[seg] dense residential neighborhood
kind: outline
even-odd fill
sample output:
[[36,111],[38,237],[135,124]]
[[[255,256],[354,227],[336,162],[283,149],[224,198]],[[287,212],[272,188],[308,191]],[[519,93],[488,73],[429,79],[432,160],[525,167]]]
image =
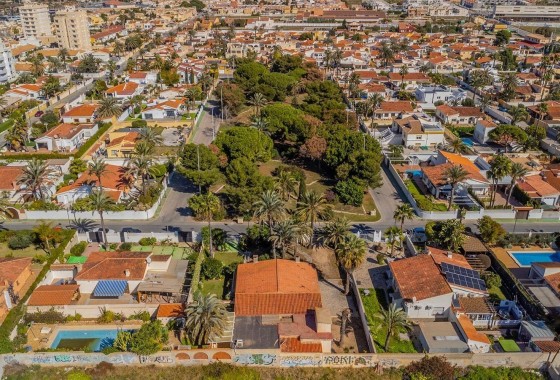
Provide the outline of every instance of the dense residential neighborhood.
[[560,379],[560,85],[560,6],[554,2],[463,0],[354,0],[227,2],[221,0],[65,1],[57,2],[0,0],[0,269],[0,373],[3,378],[88,379],[115,378],[270,379],[360,378],[383,379]]

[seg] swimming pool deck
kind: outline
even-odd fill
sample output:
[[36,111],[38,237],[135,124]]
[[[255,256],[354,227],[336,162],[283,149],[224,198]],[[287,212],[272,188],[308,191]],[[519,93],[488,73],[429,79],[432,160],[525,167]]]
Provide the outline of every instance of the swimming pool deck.
[[539,246],[532,246],[527,248],[523,248],[520,246],[513,246],[512,248],[504,249],[506,248],[497,247],[491,248],[497,259],[501,261],[508,269],[517,269],[522,268],[513,258],[508,252],[537,252],[555,252],[555,250],[548,248],[542,248]]

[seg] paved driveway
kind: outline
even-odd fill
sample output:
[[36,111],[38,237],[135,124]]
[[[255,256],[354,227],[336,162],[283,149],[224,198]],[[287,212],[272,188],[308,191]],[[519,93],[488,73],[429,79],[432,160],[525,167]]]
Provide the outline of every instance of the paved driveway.
[[385,224],[394,222],[393,215],[395,210],[402,202],[403,197],[399,193],[397,184],[393,184],[393,178],[392,177],[384,165],[381,166],[381,176],[384,184],[380,187],[375,189],[369,189],[370,193],[374,200],[377,208],[381,215],[381,219],[373,224]]

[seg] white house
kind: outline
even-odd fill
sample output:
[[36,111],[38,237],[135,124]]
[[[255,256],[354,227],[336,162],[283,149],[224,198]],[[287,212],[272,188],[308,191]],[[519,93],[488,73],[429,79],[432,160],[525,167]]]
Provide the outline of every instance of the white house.
[[62,115],[62,119],[63,123],[94,123],[96,115],[96,111],[100,106],[96,104],[83,104],[75,107],[69,110]]
[[491,121],[481,119],[476,122],[474,133],[474,138],[478,143],[482,144],[486,143],[489,139],[489,134],[493,129],[497,128],[497,124]]
[[484,117],[484,113],[477,107],[452,107],[446,104],[444,104],[436,107],[436,117],[440,119],[444,123],[460,125],[475,125],[478,121]]
[[425,146],[434,147],[445,142],[444,130],[440,123],[436,121],[428,119],[427,116],[425,118],[415,114],[415,115],[401,119],[395,119],[393,122],[392,129],[394,132],[402,134],[402,142],[405,147],[412,147]]
[[399,89],[402,84],[406,90],[413,89],[417,87],[422,84],[426,84],[431,83],[431,78],[425,74],[418,72],[414,72],[408,73],[403,76],[397,72],[389,72],[389,77],[391,84],[395,87],[399,87]]
[[142,118],[146,120],[161,119],[175,119],[180,117],[184,112],[186,107],[183,99],[172,99],[148,107],[142,111]]
[[106,91],[106,95],[118,99],[129,99],[136,95],[141,94],[141,89],[140,85],[134,82],[125,82],[109,88]]
[[37,149],[46,149],[50,151],[71,152],[77,149],[98,131],[98,124],[71,124],[63,123],[48,131],[38,138],[35,141]]
[[4,94],[7,96],[24,100],[39,99],[42,95],[42,86],[35,84],[22,84],[11,89]]
[[155,84],[157,81],[157,74],[156,72],[148,71],[137,71],[129,74],[126,81],[135,83],[139,85]]
[[416,89],[414,94],[419,103],[422,103],[422,109],[435,109],[434,103],[441,101],[445,103],[457,102],[461,102],[467,97],[467,93],[461,89],[454,89],[444,86],[421,86]]

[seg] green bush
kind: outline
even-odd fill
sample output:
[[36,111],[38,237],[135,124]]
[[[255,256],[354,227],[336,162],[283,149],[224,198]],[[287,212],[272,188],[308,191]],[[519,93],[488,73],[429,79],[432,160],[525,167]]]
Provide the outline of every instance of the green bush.
[[202,264],[201,271],[203,278],[207,280],[210,279],[216,279],[220,277],[222,273],[223,265],[221,261],[217,259],[213,258],[206,258]]
[[361,206],[363,201],[364,192],[365,186],[362,184],[352,179],[349,180],[336,182],[335,190],[341,202],[347,205],[351,205],[357,207]]
[[35,255],[32,260],[34,263],[43,264],[47,261],[48,257],[45,255]]
[[52,202],[48,202],[44,200],[36,200],[26,205],[25,204],[25,209],[31,211],[48,211],[61,210],[62,208],[58,205]]
[[379,265],[385,265],[386,263],[386,255],[382,253],[379,253],[377,256],[377,261]]
[[131,126],[134,128],[143,128],[147,127],[147,121],[145,120],[133,120]]
[[13,250],[24,249],[28,247],[32,244],[33,240],[30,234],[25,235],[23,234],[16,234],[18,235],[14,236],[8,240],[8,247]]
[[130,251],[132,247],[132,244],[128,242],[124,242],[126,243],[122,243],[117,250],[120,251]]
[[70,315],[66,317],[66,321],[68,322],[75,321],[80,321],[82,319],[82,315],[78,313],[75,313],[75,315]]
[[144,322],[146,322],[150,321],[151,317],[150,313],[146,311],[140,311],[133,314],[128,317],[129,320],[140,320]]
[[144,237],[139,240],[139,245],[144,246],[151,246],[156,244],[157,243],[157,239],[154,237]]
[[64,316],[61,312],[57,311],[53,308],[43,312],[39,311],[33,313],[29,313],[24,316],[24,320],[27,325],[31,322],[37,323],[56,324],[65,322],[66,318]]
[[84,253],[87,246],[87,242],[79,242],[70,249],[70,251],[71,255],[76,256],[80,256]]

